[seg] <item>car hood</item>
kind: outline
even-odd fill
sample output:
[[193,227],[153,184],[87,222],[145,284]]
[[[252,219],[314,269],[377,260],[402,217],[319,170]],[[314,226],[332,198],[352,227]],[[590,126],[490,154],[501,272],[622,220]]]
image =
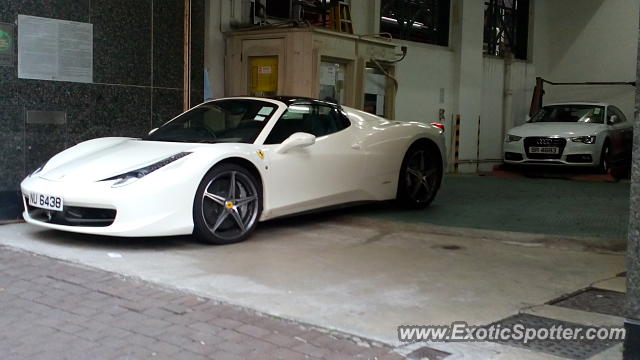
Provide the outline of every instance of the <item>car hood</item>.
[[518,126],[508,131],[508,134],[524,137],[535,136],[539,136],[550,137],[554,136],[559,137],[570,137],[595,135],[606,127],[606,125],[594,123],[566,123],[542,122],[540,123],[529,123]]
[[181,152],[195,151],[201,145],[185,143],[146,141],[138,139],[121,139],[121,141],[107,141],[115,138],[105,138],[94,141],[89,144],[81,144],[66,150],[52,158],[39,175],[42,178],[53,181],[98,181],[149,165]]

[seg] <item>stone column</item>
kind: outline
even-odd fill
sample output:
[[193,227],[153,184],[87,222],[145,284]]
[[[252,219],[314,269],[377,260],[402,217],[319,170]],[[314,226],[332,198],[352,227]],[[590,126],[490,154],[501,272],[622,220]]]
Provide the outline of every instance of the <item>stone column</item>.
[[[453,0],[452,4],[451,27],[451,37],[450,46],[455,50],[455,62],[454,79],[457,92],[454,102],[455,114],[460,115],[461,122],[460,129],[460,137],[459,160],[473,161],[477,160],[478,132],[478,123],[482,107],[483,43],[484,19],[484,1],[468,0]],[[466,163],[459,166],[459,172],[476,172],[476,163]]]
[[[631,190],[629,228],[627,254],[627,286],[626,309],[626,319],[625,323],[626,333],[624,352],[624,360],[640,359],[640,88],[636,87],[635,109],[634,116],[634,137]],[[640,50],[638,54],[636,81],[640,85]],[[640,48],[640,35],[638,38],[639,50]]]

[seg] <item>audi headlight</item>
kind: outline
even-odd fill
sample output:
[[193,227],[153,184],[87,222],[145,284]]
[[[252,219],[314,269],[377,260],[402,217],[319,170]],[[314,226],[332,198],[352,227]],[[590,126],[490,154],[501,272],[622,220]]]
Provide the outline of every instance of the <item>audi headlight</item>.
[[504,141],[507,143],[520,141],[522,138],[521,136],[511,135],[512,134],[507,134]]
[[109,181],[116,180],[112,185],[112,187],[119,187],[128,185],[149,174],[163,167],[188,155],[192,152],[182,152],[166,158],[150,165],[131,171],[125,173],[101,180],[102,181]]
[[573,142],[581,142],[585,144],[595,144],[596,140],[596,136],[581,136],[579,137],[572,137],[571,140]]

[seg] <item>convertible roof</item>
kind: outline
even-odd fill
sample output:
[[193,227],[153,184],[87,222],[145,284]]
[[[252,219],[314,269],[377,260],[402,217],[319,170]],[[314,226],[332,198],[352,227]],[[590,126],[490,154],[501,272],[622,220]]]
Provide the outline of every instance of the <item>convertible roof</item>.
[[329,99],[324,100],[320,100],[312,98],[306,97],[283,96],[276,96],[272,97],[269,97],[269,99],[280,101],[284,103],[289,106],[290,105],[298,103],[310,103],[308,102],[317,103],[321,103],[325,104],[338,105],[336,101],[329,101]]
[[329,105],[334,106],[340,108],[339,104],[331,99],[321,100],[308,97],[284,96],[260,97],[252,97],[238,96],[236,97],[228,97],[217,99],[213,99],[205,101],[201,105],[221,100],[242,99],[251,99],[255,100],[266,99],[277,101],[284,103],[287,107],[295,104],[307,103],[305,104],[313,103]]

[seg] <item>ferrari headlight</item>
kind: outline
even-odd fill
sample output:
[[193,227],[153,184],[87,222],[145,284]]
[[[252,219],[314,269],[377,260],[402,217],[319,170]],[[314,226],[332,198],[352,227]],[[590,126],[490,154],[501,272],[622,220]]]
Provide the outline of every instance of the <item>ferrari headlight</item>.
[[46,165],[48,163],[46,162],[44,163],[31,173],[30,173],[28,177],[34,176],[41,172]]
[[190,152],[182,152],[171,156],[152,164],[142,168],[131,171],[115,176],[101,180],[102,181],[109,181],[116,180],[112,185],[112,187],[119,187],[128,185],[149,174],[165,166],[190,154]]
[[511,135],[512,134],[507,134],[505,137],[504,141],[507,143],[520,141],[522,138],[521,136]]
[[579,137],[572,137],[571,140],[573,142],[581,142],[585,144],[595,144],[596,140],[596,136],[581,136]]

